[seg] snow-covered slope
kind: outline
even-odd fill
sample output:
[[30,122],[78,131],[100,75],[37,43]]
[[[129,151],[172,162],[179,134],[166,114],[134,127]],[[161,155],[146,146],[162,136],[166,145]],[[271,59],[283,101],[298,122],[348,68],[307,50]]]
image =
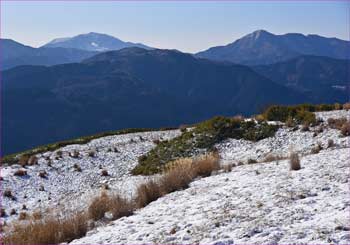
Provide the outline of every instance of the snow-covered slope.
[[[54,151],[36,155],[39,158],[38,165],[29,166],[25,169],[28,175],[23,177],[13,175],[19,169],[24,169],[19,165],[14,165],[7,167],[2,167],[1,172],[2,180],[2,190],[10,189],[15,199],[3,197],[1,205],[9,215],[10,209],[15,209],[17,212],[24,211],[30,212],[39,210],[65,208],[71,208],[74,210],[78,208],[83,208],[94,193],[98,193],[106,184],[111,189],[120,189],[128,196],[136,185],[134,183],[144,179],[143,177],[131,176],[129,171],[136,166],[138,157],[144,154],[154,147],[153,140],[165,140],[175,137],[180,134],[179,130],[137,133],[105,137],[93,140],[85,145],[70,145]],[[68,155],[74,151],[78,151],[79,155],[76,159]],[[39,174],[41,170],[47,172],[47,178],[40,178]],[[18,214],[4,217],[5,220],[17,219]],[[104,169],[108,171],[109,176],[101,176],[101,171]],[[58,152],[62,152],[62,158],[56,159]],[[90,157],[89,152],[94,152],[96,156]],[[81,168],[80,172],[76,170],[75,164]],[[26,205],[27,210],[22,210],[22,204]],[[40,191],[41,186],[45,189]]]
[[[350,209],[349,171],[350,163],[350,137],[341,136],[339,130],[316,127],[306,132],[289,128],[280,128],[275,136],[255,143],[243,140],[227,140],[217,145],[223,163],[246,163],[249,158],[261,161],[268,155],[288,156],[291,150],[300,153],[302,170],[290,172],[287,159],[267,163],[247,164],[234,167],[231,173],[222,173],[194,181],[188,189],[169,194],[150,204],[129,217],[125,217],[90,231],[86,237],[72,241],[76,244],[85,243],[226,243],[350,243],[349,219]],[[24,203],[29,211],[50,209],[84,209],[91,198],[107,184],[112,192],[116,190],[129,197],[140,182],[144,181],[147,177],[131,176],[129,172],[137,163],[137,158],[155,147],[154,140],[170,139],[180,134],[179,130],[127,134],[96,139],[85,145],[70,145],[53,152],[49,152],[37,155],[40,164],[27,167],[28,176],[22,177],[14,176],[14,172],[21,167],[17,165],[1,168],[2,189],[10,189],[16,200],[4,197],[1,202],[7,213],[13,208],[19,213]],[[324,119],[345,117],[349,118],[349,111],[317,112],[317,116]],[[323,148],[318,154],[312,154],[312,149],[320,143]],[[18,215],[8,215],[2,219],[8,221],[18,218]],[[47,171],[47,178],[38,177],[39,171]],[[110,176],[101,176],[102,169],[106,169]],[[75,151],[80,152],[77,158],[68,155]],[[334,146],[328,147],[329,139],[334,141]],[[95,156],[88,156],[91,151],[95,152]],[[56,158],[60,151],[63,157]],[[81,172],[77,171],[77,166],[81,167]]]
[[349,149],[330,149],[321,153],[304,157],[301,162],[302,170],[290,172],[287,161],[245,165],[234,168],[232,172],[201,179],[192,183],[189,189],[172,193],[152,203],[132,216],[115,221],[105,227],[99,228],[90,232],[86,237],[72,242],[76,244],[93,244],[120,243],[137,244],[152,243],[199,244],[266,243],[272,244],[279,243],[350,243],[349,224],[350,201],[349,196],[349,185],[348,181],[350,160]]

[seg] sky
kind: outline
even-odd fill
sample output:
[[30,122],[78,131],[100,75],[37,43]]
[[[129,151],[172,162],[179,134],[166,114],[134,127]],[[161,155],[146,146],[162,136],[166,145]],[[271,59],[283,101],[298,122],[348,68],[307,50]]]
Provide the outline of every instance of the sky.
[[73,36],[84,33],[93,32],[105,33],[116,37],[124,41],[140,42],[152,47],[161,48],[176,49],[186,52],[198,52],[213,46],[224,45],[258,29],[263,29],[276,34],[290,33],[317,34],[328,37],[335,37],[349,41],[349,17],[350,1],[232,1],[133,1],[51,1],[7,1],[1,0],[1,38],[9,38],[27,45],[38,47],[56,38]]

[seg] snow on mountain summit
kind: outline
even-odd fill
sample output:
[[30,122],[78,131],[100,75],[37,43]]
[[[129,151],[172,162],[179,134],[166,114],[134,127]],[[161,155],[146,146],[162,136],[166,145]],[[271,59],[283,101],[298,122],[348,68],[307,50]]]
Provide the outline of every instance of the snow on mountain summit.
[[147,49],[151,49],[147,46],[139,43],[125,42],[119,39],[109,35],[93,32],[89,32],[91,33],[77,35],[77,36],[65,38],[59,38],[55,39],[43,46],[49,48],[55,47],[72,48],[85,50],[92,51],[99,51],[97,52],[112,50],[117,50],[128,47],[139,47]]

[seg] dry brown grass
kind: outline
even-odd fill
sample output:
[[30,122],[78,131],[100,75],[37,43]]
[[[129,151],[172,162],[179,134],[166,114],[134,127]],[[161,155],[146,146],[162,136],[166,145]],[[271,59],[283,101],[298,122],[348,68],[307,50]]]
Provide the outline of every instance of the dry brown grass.
[[133,201],[125,198],[123,198],[119,195],[117,194],[115,194],[111,196],[109,200],[109,204],[110,210],[109,210],[112,214],[113,215],[113,219],[117,219],[121,217],[129,216],[129,215],[133,214],[133,213],[135,209],[135,205]]
[[270,162],[282,160],[287,159],[287,157],[280,156],[280,155],[269,154],[260,162]]
[[30,158],[28,160],[28,165],[33,165],[38,164],[38,158],[35,156],[30,156]]
[[195,159],[192,166],[193,166],[194,174],[197,178],[197,176],[205,177],[210,176],[212,172],[219,170],[220,167],[219,158],[218,154],[214,153],[212,154],[206,155],[199,158],[200,159]]
[[32,213],[32,219],[34,220],[38,220],[42,219],[42,213],[40,211],[36,211]]
[[98,220],[104,217],[105,214],[108,210],[108,200],[109,198],[106,192],[102,192],[100,196],[94,198],[89,206],[88,210],[89,218],[90,218],[94,220]]
[[343,109],[348,110],[350,109],[350,103],[347,103],[343,104]]
[[105,215],[106,212],[111,212],[113,216],[114,219],[121,218],[119,217],[127,216],[132,214],[134,210],[134,202],[121,197],[120,195],[116,194],[111,194],[109,195],[105,192],[101,192],[101,195],[94,198],[91,203],[88,209],[88,215],[90,219],[97,220],[102,219]]
[[18,163],[23,166],[27,165],[29,158],[29,156],[27,155],[21,155],[19,158]]
[[37,221],[29,220],[25,223],[13,223],[12,232],[3,236],[2,241],[3,244],[56,244],[64,242],[68,242],[78,237],[81,237],[85,235],[87,231],[87,216],[82,213],[77,213],[72,215],[67,218],[61,218],[53,216],[48,217],[45,219]]
[[162,190],[160,182],[152,180],[140,185],[137,189],[135,201],[137,208],[141,208],[144,207],[151,202],[156,200],[164,194],[163,190]]
[[290,155],[290,169],[293,170],[300,170],[301,168],[299,156],[297,153],[293,152]]
[[[335,103],[334,106],[335,111],[336,110],[340,110],[343,109],[343,105],[338,103]],[[349,107],[350,109],[350,105],[349,103]]]
[[219,168],[219,160],[217,154],[213,154],[194,159],[181,159],[170,164],[163,175],[156,180],[149,180],[137,189],[136,197],[131,200],[126,199],[117,194],[112,194],[108,195],[106,192],[102,192],[100,196],[94,198],[88,208],[87,212],[76,213],[64,218],[58,215],[52,215],[42,218],[40,212],[33,213],[31,218],[25,223],[13,223],[12,232],[3,236],[2,244],[54,244],[72,241],[85,235],[89,227],[89,219],[98,220],[104,217],[106,212],[111,212],[114,220],[115,219],[132,214],[136,208],[140,208],[168,193],[188,187],[189,183],[195,178],[201,176],[207,176]]
[[25,220],[29,217],[28,216],[26,212],[20,212],[19,215],[18,219],[21,220]]
[[341,128],[341,134],[344,136],[349,136],[350,134],[350,122],[347,122],[343,124]]
[[19,169],[14,172],[14,176],[21,176],[19,177],[26,176],[27,175],[27,171],[24,169]]
[[137,190],[136,200],[136,204],[138,208],[144,207],[151,202],[156,200],[160,197],[166,194],[174,191],[183,189],[188,187],[190,182],[197,177],[205,177],[211,175],[212,172],[217,170],[220,168],[219,159],[217,154],[209,154],[193,159],[187,158],[179,159],[170,163],[166,165],[163,176],[156,180],[151,180],[139,186]]
[[344,117],[340,118],[328,118],[327,122],[329,126],[330,127],[334,129],[336,129],[341,130],[342,126],[346,123],[347,123],[347,119]]

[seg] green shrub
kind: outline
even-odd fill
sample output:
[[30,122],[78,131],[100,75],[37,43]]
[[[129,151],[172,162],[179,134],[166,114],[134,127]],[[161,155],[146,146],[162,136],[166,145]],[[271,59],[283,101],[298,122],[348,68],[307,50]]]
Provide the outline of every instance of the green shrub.
[[253,141],[257,141],[274,135],[278,127],[274,125],[270,125],[265,122],[257,123],[253,121],[244,121],[240,118],[233,118],[223,117],[219,116],[195,125],[193,130],[184,132],[179,136],[166,142],[161,142],[153,149],[148,153],[139,158],[139,164],[131,172],[136,175],[141,174],[147,175],[157,173],[163,170],[164,165],[179,158],[190,157],[196,155],[202,151],[214,151],[214,145],[228,138],[243,139]]
[[315,106],[304,104],[302,105],[294,106],[278,106],[280,105],[271,106],[264,111],[264,116],[266,120],[273,121],[277,121],[286,122],[287,126],[291,126],[293,123],[291,122],[300,123],[298,124],[303,123],[311,125],[316,123],[316,117],[314,113],[311,113],[316,110]]

